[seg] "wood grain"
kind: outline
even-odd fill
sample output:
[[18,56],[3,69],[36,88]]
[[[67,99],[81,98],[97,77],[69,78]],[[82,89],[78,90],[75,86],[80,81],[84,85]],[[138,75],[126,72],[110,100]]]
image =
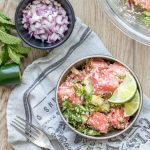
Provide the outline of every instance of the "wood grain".
[[[101,7],[100,2],[97,1],[99,0],[70,0],[74,8],[76,15],[77,16],[78,16],[89,26],[97,33],[108,49],[109,49],[113,56],[121,60],[130,66],[137,74],[140,80],[143,87],[145,93],[149,96],[150,96],[150,79],[149,81],[150,73],[149,69],[150,67],[150,47],[146,46],[143,45],[131,39],[125,35],[120,31],[111,23],[109,18],[106,16]],[[5,87],[1,87],[0,90],[0,150],[12,150],[12,149],[7,142],[7,138],[6,117],[6,108],[9,95],[12,89],[13,88]],[[14,18],[15,10],[20,0],[0,0],[0,10],[2,11],[13,19]],[[30,54],[28,58],[23,61],[22,70],[29,64],[34,60],[38,58],[39,57],[44,56],[47,54],[45,52],[37,51],[38,50],[33,50]]]

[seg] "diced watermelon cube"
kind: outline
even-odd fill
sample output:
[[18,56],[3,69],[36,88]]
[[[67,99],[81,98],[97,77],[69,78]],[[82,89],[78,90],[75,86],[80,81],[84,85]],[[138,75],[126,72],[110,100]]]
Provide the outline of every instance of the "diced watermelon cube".
[[114,128],[119,129],[124,129],[128,126],[129,122],[129,117],[124,117],[124,112],[123,107],[114,107],[116,108],[112,108],[111,111],[107,116],[108,120]]
[[92,69],[96,70],[100,70],[108,68],[108,64],[103,60],[98,58],[93,58],[95,59],[91,59],[86,66],[85,70],[86,69],[87,71],[94,70]]
[[109,66],[109,70],[112,71],[113,74],[119,76],[124,76],[130,72],[127,70],[128,69],[124,67],[124,66],[117,62],[116,62],[114,63]]
[[65,97],[65,99],[69,99],[73,104],[81,104],[81,102],[80,98],[75,96],[75,91],[73,87],[72,86],[71,87],[69,83],[65,82],[62,84],[61,85],[58,90],[58,95],[59,103],[62,103],[62,101]]
[[112,73],[112,72],[107,69],[105,69],[99,72],[95,72],[94,74],[92,74],[90,78],[93,84],[94,88],[94,93],[97,94],[104,93],[104,94],[108,93],[113,92],[119,87],[119,78]]
[[104,114],[97,112],[93,113],[89,118],[87,124],[91,126],[93,128],[99,131],[101,132],[99,133],[106,133],[104,134],[108,133],[109,127],[110,126],[108,122],[107,116]]

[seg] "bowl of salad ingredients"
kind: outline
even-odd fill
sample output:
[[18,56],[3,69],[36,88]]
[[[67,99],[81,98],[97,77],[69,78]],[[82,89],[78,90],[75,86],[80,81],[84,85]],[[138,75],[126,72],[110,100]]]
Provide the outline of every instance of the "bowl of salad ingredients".
[[64,43],[69,37],[71,34],[73,30],[75,22],[75,18],[74,11],[69,1],[67,0],[25,0],[21,1],[17,8],[15,18],[16,27],[17,31],[20,36],[24,41],[26,43],[32,47],[43,50],[52,49],[57,47]]
[[87,138],[94,139],[108,139],[119,135],[123,133],[131,127],[134,123],[138,117],[140,113],[142,105],[142,92],[140,84],[136,76],[131,69],[121,62],[111,57],[98,55],[94,55],[83,58],[70,65],[64,72],[59,79],[56,91],[56,98],[58,109],[62,118],[67,125],[75,132],[80,135]]
[[148,0],[107,0],[103,1],[99,0],[99,1],[107,14],[111,19],[114,24],[126,34],[132,38],[138,41],[147,45],[150,45],[150,1]]

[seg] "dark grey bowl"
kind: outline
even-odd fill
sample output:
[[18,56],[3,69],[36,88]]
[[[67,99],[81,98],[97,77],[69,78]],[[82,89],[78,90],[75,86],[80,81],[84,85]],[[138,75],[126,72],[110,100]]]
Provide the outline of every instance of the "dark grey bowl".
[[[83,58],[79,60],[78,60],[69,66],[62,74],[58,82],[56,90],[56,101],[59,112],[63,120],[73,131],[81,136],[85,137],[86,138],[92,139],[99,140],[109,139],[117,136],[124,133],[125,132],[130,128],[131,128],[133,124],[134,124],[138,117],[141,111],[142,106],[143,102],[143,95],[141,86],[138,79],[132,70],[126,65],[120,61],[112,57],[99,55],[91,55],[93,56],[88,56]],[[60,85],[60,84],[64,82],[67,76],[70,72],[71,69],[74,65],[74,67],[78,67],[84,64],[85,64],[86,60],[90,58],[101,58],[108,61],[113,62],[118,62],[127,68],[133,76],[135,78],[140,95],[140,105],[138,110],[135,114],[131,119],[129,124],[127,128],[123,130],[116,130],[98,137],[90,136],[86,135],[82,133],[81,133],[71,126],[64,117],[62,113],[61,112],[58,101],[57,92]]]
[[43,42],[40,40],[35,39],[34,37],[30,37],[29,33],[28,35],[28,30],[24,29],[22,23],[23,14],[22,12],[30,2],[34,1],[32,0],[22,0],[19,4],[16,10],[15,19],[16,28],[19,35],[26,44],[30,46],[38,49],[45,50],[52,49],[57,47],[64,43],[69,37],[74,29],[75,19],[76,21],[74,11],[69,1],[67,0],[55,0],[59,2],[66,11],[69,18],[70,24],[68,26],[68,32],[67,30],[63,39],[53,44],[48,44],[50,43]]

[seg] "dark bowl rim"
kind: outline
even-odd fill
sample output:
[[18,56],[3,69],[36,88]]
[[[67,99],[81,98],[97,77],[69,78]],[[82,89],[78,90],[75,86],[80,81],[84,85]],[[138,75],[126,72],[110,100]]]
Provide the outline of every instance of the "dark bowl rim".
[[51,46],[43,47],[39,47],[35,45],[34,45],[24,38],[21,33],[18,27],[17,21],[19,10],[21,6],[25,0],[21,0],[16,9],[15,16],[15,22],[16,30],[18,34],[25,43],[30,46],[37,49],[42,50],[52,50],[57,47],[61,45],[66,42],[72,33],[75,25],[76,19],[75,15],[74,10],[71,4],[68,0],[63,1],[66,3],[67,3],[71,11],[71,13],[73,20],[71,23],[72,23],[72,27],[69,33],[65,38],[64,36],[64,39],[59,42],[58,43]]
[[[135,122],[138,118],[141,112],[141,111],[143,104],[143,93],[141,85],[138,78],[132,70],[131,68],[121,61],[113,57],[105,55],[101,55],[97,54],[98,55],[89,55],[85,57],[79,59],[70,64],[61,75],[57,83],[57,85],[55,93],[57,108],[60,115],[62,119],[69,128],[77,134],[85,138],[96,140],[104,140],[108,139],[113,138],[122,134],[128,130],[128,129],[132,127]],[[101,136],[97,137],[91,136],[86,135],[78,131],[69,124],[64,117],[61,111],[59,106],[57,92],[61,81],[67,71],[76,64],[81,61],[84,60],[92,58],[95,58],[96,57],[109,60],[118,62],[120,63],[128,69],[135,79],[137,83],[138,89],[139,87],[140,97],[140,105],[138,110],[134,118],[131,123],[130,123],[126,129],[122,130],[119,131],[121,132],[115,133],[113,134],[115,135],[111,135],[106,137]]]

